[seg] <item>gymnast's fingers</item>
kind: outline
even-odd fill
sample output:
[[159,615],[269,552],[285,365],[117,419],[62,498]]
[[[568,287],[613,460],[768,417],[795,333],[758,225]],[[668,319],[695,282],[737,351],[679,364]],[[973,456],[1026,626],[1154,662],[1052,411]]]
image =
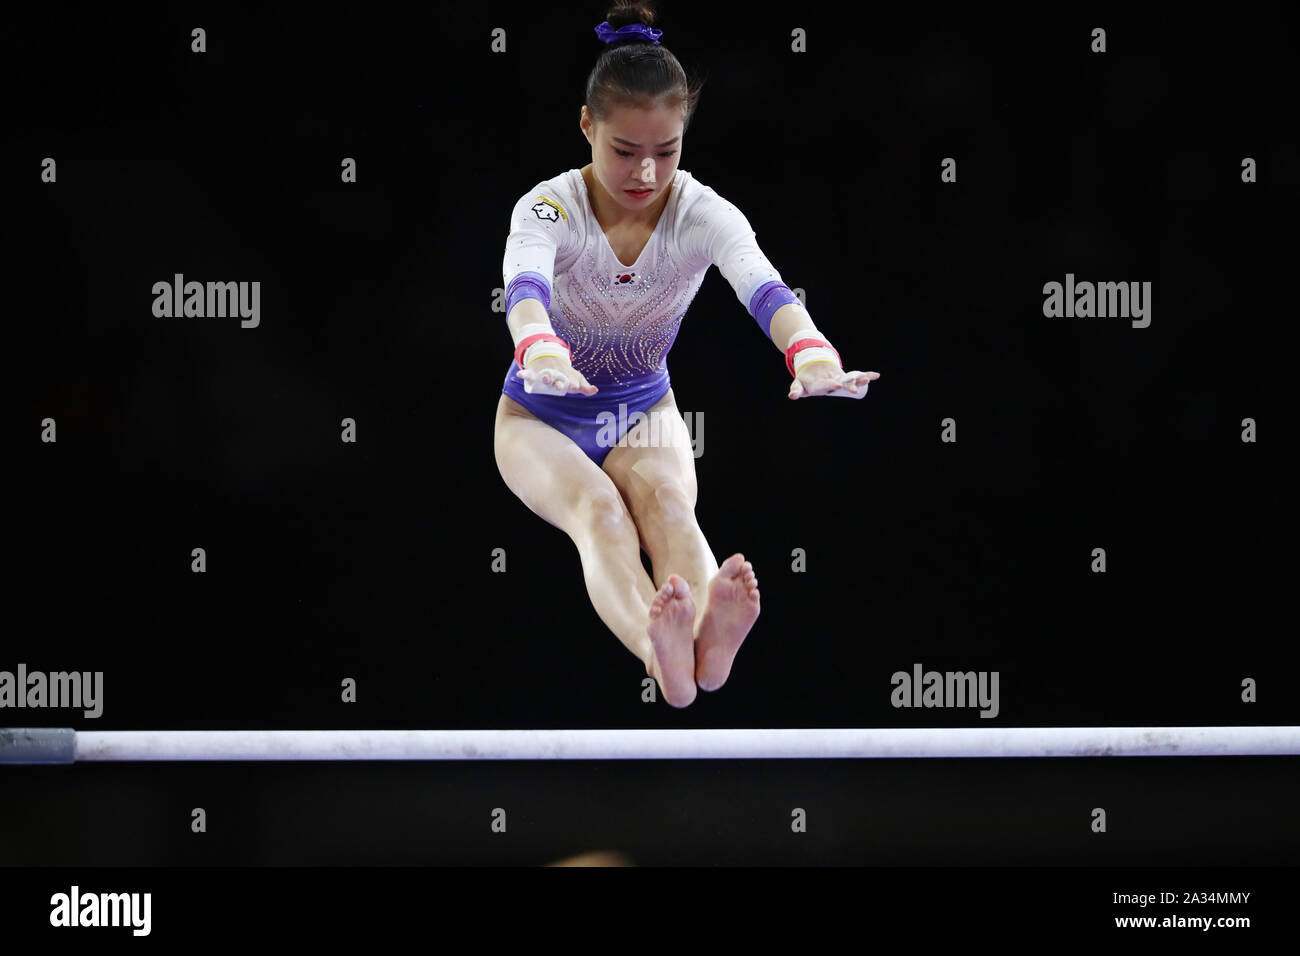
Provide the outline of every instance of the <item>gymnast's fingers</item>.
[[596,387],[591,385],[581,373],[574,369],[570,378],[569,387],[568,391],[581,393],[589,395],[599,390]]
[[873,373],[863,373],[855,371],[844,374],[844,387],[830,394],[848,398],[859,399],[867,395],[870,379],[866,376]]
[[529,369],[523,369],[519,371],[518,376],[523,378],[526,393],[530,394],[553,395],[564,395],[566,390],[557,383],[557,374],[553,369],[545,368],[539,372]]

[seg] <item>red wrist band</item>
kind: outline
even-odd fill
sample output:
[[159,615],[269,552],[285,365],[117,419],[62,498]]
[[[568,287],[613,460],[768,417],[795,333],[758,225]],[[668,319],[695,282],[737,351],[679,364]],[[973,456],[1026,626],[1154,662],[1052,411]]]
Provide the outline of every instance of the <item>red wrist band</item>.
[[564,347],[569,353],[570,364],[572,365],[572,354],[570,346],[557,336],[549,333],[539,333],[525,337],[520,341],[516,347],[514,354],[515,361],[520,367],[524,367],[523,356],[528,347],[539,341],[554,341]]
[[803,348],[812,347],[824,347],[830,349],[835,355],[842,369],[843,364],[838,351],[828,342],[822,339],[814,338],[802,338],[792,343],[786,351],[786,362],[787,368],[792,377],[795,377],[793,362],[794,355]]

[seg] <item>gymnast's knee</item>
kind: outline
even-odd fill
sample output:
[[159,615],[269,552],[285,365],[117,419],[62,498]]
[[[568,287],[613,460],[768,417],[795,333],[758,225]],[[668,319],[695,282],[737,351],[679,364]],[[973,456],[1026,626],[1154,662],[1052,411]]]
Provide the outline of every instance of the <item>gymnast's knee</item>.
[[634,522],[620,493],[612,486],[606,490],[589,490],[576,502],[573,534],[599,537],[605,540],[629,541],[636,546],[638,542],[638,533]]
[[693,497],[683,485],[676,481],[663,483],[655,487],[646,504],[647,519],[664,529],[693,526],[696,522]]

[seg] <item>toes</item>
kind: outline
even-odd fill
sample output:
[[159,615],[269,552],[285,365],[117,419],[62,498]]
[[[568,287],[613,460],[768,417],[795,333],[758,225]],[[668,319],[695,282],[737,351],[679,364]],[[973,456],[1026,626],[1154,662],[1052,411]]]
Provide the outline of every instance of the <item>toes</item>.
[[667,602],[672,596],[671,584],[666,584],[656,592],[651,604],[651,610],[657,613],[663,609]]
[[720,574],[724,577],[734,577],[744,563],[743,554],[737,553],[729,557],[723,564],[720,569]]

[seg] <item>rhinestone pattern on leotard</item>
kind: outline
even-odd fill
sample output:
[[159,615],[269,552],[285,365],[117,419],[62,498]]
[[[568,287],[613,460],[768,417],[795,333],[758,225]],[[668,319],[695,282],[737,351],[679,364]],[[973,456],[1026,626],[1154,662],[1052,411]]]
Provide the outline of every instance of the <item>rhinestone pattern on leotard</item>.
[[630,380],[663,370],[662,362],[675,339],[683,317],[700,283],[683,281],[683,275],[659,241],[641,257],[641,270],[635,282],[618,286],[601,268],[595,244],[589,244],[571,269],[557,278],[563,289],[560,308],[552,310],[552,319],[558,335],[571,345],[574,366],[593,383],[627,384]]

